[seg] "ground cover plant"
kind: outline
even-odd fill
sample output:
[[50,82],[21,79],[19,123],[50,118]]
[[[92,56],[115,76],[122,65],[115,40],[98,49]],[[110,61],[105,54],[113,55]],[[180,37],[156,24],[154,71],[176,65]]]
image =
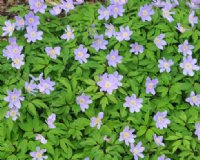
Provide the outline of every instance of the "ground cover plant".
[[188,1],[182,0],[178,1],[174,0],[161,1],[157,0],[111,0],[104,3],[85,3],[81,0],[77,1],[66,0],[46,3],[42,0],[30,0],[28,5],[17,5],[8,10],[14,17],[0,16],[0,32],[2,36],[0,42],[0,159],[17,160],[41,160],[45,159],[54,160],[76,160],[80,159],[89,160],[129,160],[133,159],[156,160],[200,160],[200,123],[199,112],[200,100],[199,67],[200,33],[199,12],[200,2],[196,0]]

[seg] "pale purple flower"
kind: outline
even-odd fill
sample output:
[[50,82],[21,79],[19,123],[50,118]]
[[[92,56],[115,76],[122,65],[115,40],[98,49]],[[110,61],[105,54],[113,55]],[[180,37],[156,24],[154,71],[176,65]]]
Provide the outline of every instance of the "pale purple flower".
[[130,152],[133,154],[134,158],[134,160],[138,160],[138,157],[143,158],[144,158],[143,152],[145,149],[146,148],[142,147],[142,142],[140,142],[136,145],[132,144],[130,145],[131,149],[130,147]]
[[84,0],[75,0],[74,4],[77,5],[85,3],[84,2]]
[[53,48],[51,47],[47,47],[46,46],[45,51],[49,57],[50,56],[52,59],[56,59],[58,55],[59,57],[60,53],[61,47],[57,46]]
[[150,5],[145,5],[141,7],[140,6],[140,10],[138,14],[138,16],[142,19],[143,23],[145,21],[151,21],[152,17],[151,19],[151,15],[154,15],[154,11],[152,10],[152,6]]
[[100,35],[95,35],[94,37],[94,41],[92,45],[90,46],[92,47],[97,51],[101,50],[100,49],[104,50],[107,49],[106,46],[108,43],[108,41],[106,40],[104,40],[104,35],[102,34]]
[[173,16],[172,18],[171,14],[175,14],[175,12],[170,12],[170,11],[172,7],[171,5],[166,5],[162,10],[162,16],[165,18],[170,22],[174,21]]
[[65,0],[67,1],[62,0],[62,4],[61,7],[66,13],[66,15],[69,11],[74,9],[74,7],[73,0]]
[[35,140],[37,140],[41,142],[42,144],[46,144],[47,142],[47,140],[40,134],[36,134],[35,136]]
[[80,64],[81,63],[82,65],[82,63],[86,63],[87,62],[87,58],[90,56],[87,52],[88,50],[89,49],[85,48],[84,47],[81,43],[81,46],[80,44],[78,48],[74,50],[75,58],[75,60],[78,60]]
[[106,29],[105,34],[108,38],[111,38],[113,35],[115,38],[116,33],[115,28],[112,24],[105,24]]
[[123,5],[127,3],[129,1],[127,0],[110,0],[110,4],[119,5]]
[[51,81],[50,78],[51,77],[49,77],[45,79],[43,79],[42,75],[39,80],[38,88],[41,93],[46,93],[47,95],[51,94],[49,93],[54,90],[54,88],[55,82]]
[[20,115],[18,108],[14,107],[12,108],[10,108],[9,112],[8,110],[5,116],[7,118],[11,117],[13,121],[16,121]]
[[47,156],[43,156],[43,155],[46,151],[46,149],[40,149],[40,147],[36,147],[36,151],[34,152],[30,152],[30,156],[33,157],[32,160],[41,160],[46,159],[49,157]]
[[33,80],[31,80],[29,84],[29,82],[25,82],[25,89],[28,93],[35,94],[33,93],[37,91],[34,89],[37,89],[37,85],[35,84]]
[[176,28],[179,32],[183,33],[187,30],[179,23],[178,22]]
[[135,141],[136,135],[135,135],[132,133],[136,130],[132,129],[129,129],[129,126],[126,126],[122,132],[120,132],[120,136],[119,141],[122,142],[120,141],[125,141],[125,143],[128,147],[128,145],[134,143]]
[[193,28],[195,24],[198,24],[198,18],[199,17],[195,16],[195,12],[193,11],[192,11],[189,16],[189,22]]
[[129,39],[130,41],[130,36],[131,36],[133,32],[129,29],[129,26],[123,27],[124,26],[120,26],[120,32],[117,32],[116,35],[116,39],[120,42],[124,40],[128,41]]
[[89,104],[93,103],[91,102],[93,101],[89,98],[91,97],[84,94],[86,93],[82,93],[81,95],[76,98],[76,103],[79,104],[82,111],[82,112],[86,112],[84,111],[89,108]]
[[200,0],[191,0],[191,2],[197,5],[200,5]]
[[98,11],[99,14],[98,19],[100,20],[104,20],[102,19],[108,20],[110,16],[110,10],[109,9],[104,7],[105,6],[101,6],[99,10]]
[[165,146],[165,144],[163,142],[163,136],[157,136],[155,133],[154,135],[154,139],[155,143],[159,146]]
[[53,113],[47,118],[46,122],[48,126],[48,127],[52,129],[52,128],[56,128],[55,124],[54,126],[54,122],[56,119],[56,114]]
[[36,27],[28,27],[26,28],[27,32],[25,35],[25,38],[27,38],[27,42],[30,42],[28,43],[32,42],[36,42],[38,40],[42,40],[43,31],[42,33],[42,31],[38,31]]
[[109,142],[111,139],[110,137],[109,139],[107,135],[105,135],[103,139],[105,142]]
[[190,97],[186,98],[186,102],[190,103],[191,106],[198,106],[199,108],[200,102],[200,94],[195,95],[195,94],[193,91],[190,93]]
[[196,129],[194,134],[198,136],[198,140],[200,140],[200,123],[195,123],[195,129]]
[[123,105],[124,107],[128,107],[131,113],[135,112],[139,112],[142,107],[142,105],[143,99],[141,98],[137,98],[135,94],[133,94],[129,97],[128,95],[125,99],[125,103]]
[[15,16],[15,20],[16,30],[24,29],[25,23],[24,19],[23,18],[19,16]]
[[162,39],[165,38],[165,34],[161,34],[154,39],[154,43],[159,49],[163,50],[163,46],[167,45],[166,41]]
[[170,158],[166,158],[165,155],[163,155],[157,158],[159,159],[156,160],[172,160]]
[[39,17],[40,16],[36,16],[31,10],[29,13],[25,15],[25,25],[26,25],[30,27],[36,27],[40,24]]
[[17,43],[16,39],[17,41],[16,37],[11,37],[7,39],[9,40],[8,41],[9,43],[15,45],[13,44],[17,44]]
[[137,42],[135,43],[130,45],[131,49],[130,52],[135,54],[138,55],[139,53],[143,53],[144,52],[144,48],[141,44],[140,46]]
[[90,160],[89,157],[85,157],[84,160]]
[[13,33],[15,29],[15,23],[11,23],[11,21],[7,20],[6,22],[5,20],[5,25],[6,26],[2,27],[3,32],[2,36],[4,36],[8,35],[9,37],[12,36]]
[[108,65],[111,66],[116,67],[118,63],[121,63],[122,56],[119,55],[118,50],[111,50],[111,52],[106,56],[107,62],[108,60]]
[[153,118],[156,123],[156,127],[160,129],[167,128],[167,125],[170,124],[170,121],[167,117],[166,119],[167,111],[163,111],[165,112],[157,112],[156,115],[155,114]]
[[100,87],[100,91],[104,91],[108,93],[108,94],[112,94],[112,92],[118,88],[118,87],[122,85],[122,83],[120,81],[122,80],[123,76],[119,75],[118,72],[113,73],[115,74],[108,74],[106,73],[100,76],[100,81],[96,84]]
[[71,29],[71,28],[68,24],[65,30],[65,32],[61,37],[61,39],[66,39],[68,42],[70,39],[74,39],[75,37],[73,31],[74,33],[74,29]]
[[99,112],[97,117],[92,117],[91,119],[90,126],[93,127],[97,126],[97,129],[101,129],[100,128],[102,124],[102,121],[104,114],[103,112]]
[[25,100],[24,99],[24,97],[21,97],[21,90],[17,90],[15,87],[13,91],[9,91],[9,89],[7,92],[8,96],[3,99],[9,103],[9,108],[11,108],[15,107],[19,109],[21,106],[21,101]]
[[6,47],[3,51],[3,56],[7,58],[8,59],[12,59],[16,57],[21,55],[23,48],[23,46],[21,46],[17,45],[16,41],[12,43],[11,43],[8,45]]
[[180,63],[180,66],[183,70],[183,74],[185,75],[194,76],[194,71],[196,71],[200,69],[200,68],[197,64],[196,66],[197,60],[198,59],[193,59],[192,56],[187,56],[189,57],[185,57],[184,56],[183,61],[184,62]]
[[198,0],[191,0],[190,4],[189,2],[185,3],[193,10],[199,9],[200,7],[200,2],[199,4],[200,1]]
[[165,71],[168,73],[171,71],[171,66],[175,63],[170,59],[171,60],[166,60],[164,57],[163,59],[159,59],[158,62],[159,62],[158,66],[160,70],[161,73]]
[[12,58],[12,67],[17,68],[15,69],[20,69],[22,65],[23,66],[25,64],[24,61],[24,55],[20,54],[22,55],[17,55]]
[[153,0],[152,5],[154,5],[156,7],[161,7],[159,8],[165,7],[166,3],[165,1],[161,0]]
[[44,4],[44,0],[29,0],[29,4],[31,11],[32,9],[34,13],[35,13],[39,12],[44,14],[45,12],[46,7],[47,9],[47,5]]
[[184,43],[179,45],[178,48],[178,52],[184,53],[183,54],[184,56],[188,55],[192,55],[192,49],[194,49],[194,46],[189,44],[187,39],[186,41],[185,39]]
[[153,79],[150,79],[150,77],[147,77],[146,82],[146,92],[147,94],[150,93],[154,95],[155,95],[156,91],[155,93],[155,89],[158,83],[158,79],[157,78]]
[[110,12],[110,15],[114,17],[112,18],[117,18],[119,16],[123,16],[124,11],[125,11],[123,7],[123,5],[110,5],[108,8]]
[[50,10],[49,11],[50,13],[55,16],[60,14],[62,10],[60,5],[56,5]]

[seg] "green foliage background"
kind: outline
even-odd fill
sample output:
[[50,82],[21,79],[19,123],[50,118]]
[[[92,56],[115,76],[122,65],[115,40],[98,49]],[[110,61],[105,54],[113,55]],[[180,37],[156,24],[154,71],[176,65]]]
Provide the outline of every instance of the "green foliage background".
[[[75,10],[71,11],[69,15],[59,18],[51,15],[47,12],[43,15],[39,14],[40,20],[39,30],[44,32],[42,41],[38,41],[29,45],[24,37],[25,31],[15,31],[14,36],[16,36],[18,44],[24,46],[25,61],[26,63],[19,71],[12,68],[10,62],[6,58],[2,56],[2,51],[8,43],[5,39],[0,41],[0,159],[17,160],[24,160],[31,159],[28,152],[35,151],[36,146],[47,149],[47,154],[50,160],[64,160],[68,159],[73,160],[89,157],[96,160],[119,160],[117,159],[129,160],[134,158],[126,145],[118,141],[119,134],[127,124],[136,130],[136,142],[141,141],[145,149],[144,153],[145,157],[144,160],[156,160],[158,156],[165,154],[166,156],[175,160],[200,160],[200,144],[197,138],[194,134],[194,126],[196,122],[200,122],[199,113],[200,109],[196,107],[192,107],[185,102],[185,98],[189,96],[190,92],[194,91],[199,94],[200,90],[199,78],[200,72],[196,72],[194,77],[184,76],[179,66],[183,56],[178,51],[177,46],[187,39],[196,47],[193,51],[193,57],[199,59],[199,55],[200,43],[199,39],[200,33],[200,23],[191,30],[188,21],[189,10],[184,1],[180,1],[180,6],[175,9],[174,22],[170,23],[162,17],[160,9],[154,8],[155,13],[151,22],[144,22],[137,16],[140,6],[151,1],[130,0],[125,6],[126,12],[123,17],[108,20],[106,23],[111,23],[117,28],[122,25],[128,25],[133,32],[130,42],[124,41],[120,43],[115,38],[107,39],[109,42],[107,50],[97,52],[90,46],[93,41],[91,34],[97,33],[102,34],[105,32],[104,21],[98,21],[98,11],[100,4],[89,4],[87,3],[82,6],[77,6]],[[38,93],[34,96],[29,94],[24,91],[24,82],[29,80],[29,73],[37,76],[42,72],[44,72],[45,77],[50,76],[52,80],[56,82],[56,86],[54,91],[49,96]],[[7,90],[11,90],[15,87],[19,89],[23,89],[23,95],[25,99],[20,110],[21,117],[15,122],[10,119],[6,119],[5,115],[8,109],[7,103],[3,99],[6,95]],[[107,73],[112,73],[116,70],[124,76],[122,83],[124,84],[111,95],[98,91],[99,89],[96,84],[99,74]],[[144,99],[143,106],[140,113],[130,113],[129,110],[123,107],[125,97],[133,93]],[[161,130],[156,128],[153,119],[153,115],[158,111],[163,111],[168,110],[168,118],[172,121],[167,129]],[[89,50],[90,57],[88,63],[80,65],[74,58],[74,51],[80,43],[85,45]],[[109,67],[105,58],[111,49],[117,49],[123,57],[122,63],[115,68]],[[85,113],[81,112],[80,108],[75,101],[76,96],[80,95],[83,92],[91,96],[93,102]],[[159,83],[156,89],[157,93],[155,96],[145,94],[145,82],[147,76],[153,77],[158,77]],[[171,73],[160,73],[158,67],[158,59],[163,57],[172,59],[175,63],[172,67]],[[44,50],[45,46],[62,46],[61,55],[55,60],[50,59],[46,54]],[[90,118],[97,115],[99,111],[104,111],[103,125],[100,130],[90,127]],[[153,39],[161,33],[165,33],[168,45],[161,52],[153,43]],[[67,24],[75,29],[75,39],[68,42],[59,38],[63,33]],[[145,52],[136,56],[130,53],[130,43],[138,42],[145,47]],[[56,124],[56,129],[49,129],[45,123],[46,118],[53,112],[57,114]],[[164,139],[165,147],[157,147],[153,140],[153,134],[163,135]],[[16,6],[10,9],[10,12],[16,12],[22,16],[28,12],[28,7],[22,6]],[[47,138],[48,143],[44,145],[35,140],[35,133],[41,133]],[[175,27],[178,22],[182,23],[188,29],[185,33],[179,34]],[[106,135],[112,139],[107,144],[102,138]],[[0,23],[3,27],[6,17],[0,17]],[[196,13],[199,17],[200,13],[198,9]],[[95,23],[95,28],[90,27]]]

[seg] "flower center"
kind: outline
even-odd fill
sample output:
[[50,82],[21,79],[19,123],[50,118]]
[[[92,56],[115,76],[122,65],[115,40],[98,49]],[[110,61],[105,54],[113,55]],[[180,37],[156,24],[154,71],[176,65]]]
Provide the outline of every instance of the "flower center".
[[82,104],[86,101],[82,98],[80,98],[79,103]]
[[29,20],[29,23],[33,23],[34,21],[34,19],[33,18],[29,18],[28,22]]
[[158,45],[161,41],[159,38],[156,38],[155,41]]
[[169,68],[169,63],[165,62],[164,65],[165,68]]
[[13,60],[15,64],[19,64],[20,62],[21,61],[17,58]]
[[83,57],[83,53],[82,52],[78,52],[78,57],[81,57],[79,58]]
[[35,4],[37,8],[40,8],[41,6],[41,4],[38,0]]
[[54,55],[55,54],[55,50],[53,48],[50,52],[51,55]]
[[188,50],[188,45],[183,45],[183,50]]
[[106,10],[103,12],[104,16],[107,16],[108,15],[108,11]]
[[164,118],[160,116],[159,115],[158,120],[159,122],[163,122],[164,120]]
[[9,28],[8,26],[8,31],[11,32],[15,29],[14,28],[10,26]]
[[100,124],[101,123],[101,119],[97,117],[96,120],[96,124]]
[[110,88],[111,87],[111,83],[107,81],[105,84],[105,88]]
[[111,60],[113,61],[117,58],[114,56],[115,55],[111,56]]
[[16,95],[13,95],[11,99],[14,101],[16,101],[17,97]]
[[124,132],[124,134],[123,135],[125,139],[129,138],[130,134],[128,132]]
[[67,35],[69,38],[72,34],[72,32],[70,30],[68,33],[67,31]]
[[119,10],[116,6],[114,9],[114,12],[119,12]]
[[12,117],[16,116],[16,111],[15,110],[11,110],[10,113],[11,118]]
[[36,37],[36,33],[35,32],[31,32],[30,35],[32,38]]
[[149,11],[145,10],[142,12],[143,16],[148,16],[148,12]]
[[42,153],[36,153],[36,158],[42,158]]
[[72,5],[69,3],[67,3],[66,6],[67,9],[70,9]]
[[162,142],[159,140],[161,139],[157,138],[155,140],[157,144],[158,142],[158,144]]
[[187,62],[185,64],[185,68],[189,70],[190,69],[192,69],[192,67],[191,63]]
[[197,96],[193,96],[192,99],[193,102],[197,102]]
[[130,103],[131,105],[135,106],[136,105],[136,101],[135,100],[131,100]]
[[153,87],[153,83],[149,83],[148,86],[149,89],[152,89]]
[[98,39],[97,42],[98,45],[101,45],[102,43],[102,41]]
[[138,151],[135,147],[133,151],[133,152],[135,155],[138,154]]
[[126,32],[124,33],[123,34],[124,39],[125,38],[128,37],[128,33]]

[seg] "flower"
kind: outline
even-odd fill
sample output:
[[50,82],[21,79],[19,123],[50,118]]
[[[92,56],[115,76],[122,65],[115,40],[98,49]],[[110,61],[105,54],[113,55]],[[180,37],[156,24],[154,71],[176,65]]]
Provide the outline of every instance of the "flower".
[[47,140],[40,134],[36,134],[35,136],[35,140],[39,140],[42,144],[46,144],[47,142]]
[[145,21],[151,21],[152,17],[151,19],[151,15],[154,15],[154,11],[152,10],[152,6],[150,5],[145,5],[141,7],[140,6],[140,10],[138,14],[138,16],[142,19],[143,23]]
[[163,46],[167,45],[166,41],[163,40],[163,39],[165,36],[165,34],[161,34],[154,39],[154,43],[159,49],[163,50]]
[[111,139],[110,137],[109,139],[107,135],[105,135],[103,139],[105,142],[109,142]]
[[114,27],[111,23],[109,24],[105,24],[106,29],[105,34],[108,38],[111,38],[113,35],[115,38],[116,32]]
[[103,112],[99,112],[98,115],[98,117],[92,117],[91,119],[90,126],[93,127],[97,126],[97,129],[101,129],[100,128],[102,124],[102,121],[104,114]]
[[65,0],[67,1],[62,0],[62,4],[61,7],[66,13],[66,15],[69,11],[74,9],[74,7],[73,0]]
[[35,94],[33,93],[37,91],[34,89],[37,89],[37,85],[35,84],[33,80],[31,80],[29,84],[29,82],[25,82],[25,89],[28,93]]
[[15,107],[19,109],[21,106],[21,101],[25,100],[24,99],[24,97],[21,97],[21,90],[17,90],[15,87],[13,91],[9,91],[9,89],[7,92],[8,96],[4,98],[5,101],[9,103],[9,108],[11,108]]
[[108,93],[108,94],[112,94],[112,92],[120,86],[122,85],[120,81],[122,80],[123,76],[118,74],[118,72],[114,72],[114,74],[110,74],[104,73],[104,74],[100,76],[100,81],[96,84],[100,87],[100,91],[104,91]]
[[35,27],[28,27],[26,28],[27,32],[25,35],[25,38],[27,38],[27,42],[30,42],[28,43],[32,42],[36,42],[38,40],[42,40],[42,38],[43,32],[41,31],[37,31],[37,28]]
[[53,124],[56,119],[56,115],[57,114],[53,113],[47,118],[46,122],[49,128],[55,128],[57,127]]
[[11,21],[7,20],[9,21],[5,21],[5,25],[6,26],[2,27],[3,32],[2,36],[4,36],[8,35],[9,37],[12,36],[13,33],[15,28],[15,23],[11,23]]
[[104,20],[102,19],[108,20],[110,16],[110,12],[109,9],[102,6],[101,6],[99,10],[98,11],[99,14],[98,19],[100,20]]
[[138,53],[143,53],[144,52],[144,48],[141,44],[140,46],[137,42],[135,43],[130,45],[131,49],[130,52],[135,54],[136,55],[140,54]]
[[127,0],[110,0],[110,4],[119,5],[123,5],[127,3],[129,1]]
[[112,17],[113,15],[113,18],[117,18],[119,16],[123,16],[123,14],[125,10],[123,9],[123,5],[110,5],[108,8],[110,12],[109,12]]
[[71,28],[68,24],[65,30],[65,32],[61,37],[61,39],[66,39],[68,42],[70,39],[74,39],[75,37],[73,31],[74,33],[74,29],[71,29]]
[[190,2],[185,3],[190,7],[190,9],[194,10],[199,9],[199,4],[194,2],[195,1],[199,2],[197,1],[199,0],[193,0],[189,3]]
[[194,26],[194,24],[198,24],[198,18],[199,17],[195,16],[195,12],[193,11],[192,11],[189,16],[189,22],[193,28]]
[[124,26],[120,26],[120,32],[117,32],[116,34],[116,38],[120,43],[122,40],[126,40],[126,41],[130,40],[130,36],[131,36],[133,32],[129,29],[129,26],[123,27]]
[[180,63],[180,66],[183,70],[183,74],[185,75],[194,76],[194,70],[196,70],[196,71],[200,69],[199,66],[196,65],[197,61],[197,59],[193,59],[192,56],[187,56],[189,57],[185,57],[184,56],[183,61],[184,62]]
[[17,119],[20,115],[18,108],[14,107],[12,108],[6,113],[5,117],[7,118],[11,117],[13,121],[16,121]]
[[20,69],[23,64],[24,66],[24,60],[23,62],[24,58],[24,55],[20,54],[22,55],[17,55],[12,58],[12,67],[17,68],[15,69]]
[[190,97],[186,98],[186,102],[190,103],[190,105],[194,106],[198,106],[199,108],[200,102],[200,94],[195,95],[195,94],[193,90],[190,94]]
[[170,22],[174,21],[173,16],[172,18],[171,14],[175,14],[175,12],[170,12],[170,11],[172,7],[172,5],[170,4],[166,5],[162,10],[162,16],[168,20]]
[[75,0],[74,4],[77,5],[85,3],[84,2],[84,0]]
[[165,71],[168,73],[172,70],[171,69],[170,67],[175,63],[170,59],[171,60],[167,60],[164,58],[157,61],[159,62],[158,66],[159,68],[161,73]]
[[45,13],[45,9],[48,7],[44,4],[44,0],[29,0],[29,4],[31,11],[32,9],[34,13],[35,13],[39,12],[44,14]]
[[157,136],[155,133],[154,135],[154,139],[155,143],[159,146],[165,146],[165,144],[163,142],[163,136]]
[[11,43],[5,47],[7,48],[3,50],[3,56],[7,58],[8,59],[12,59],[16,57],[21,55],[23,48],[23,46],[21,46],[17,45],[16,41],[12,43]]
[[170,124],[170,120],[166,118],[165,118],[167,114],[167,111],[163,111],[165,112],[157,112],[156,115],[155,114],[153,118],[156,123],[156,127],[160,129],[167,128],[167,125]]
[[50,56],[50,58],[54,59],[58,58],[56,57],[60,55],[60,53],[61,47],[57,46],[53,48],[51,47],[46,47],[45,50],[48,56]]
[[143,99],[141,98],[137,98],[135,94],[131,94],[133,95],[131,97],[127,96],[125,99],[125,103],[123,105],[124,107],[128,107],[131,113],[135,112],[139,112],[142,107],[142,105]]
[[78,48],[74,50],[75,58],[75,60],[78,60],[80,64],[85,63],[87,62],[87,58],[90,56],[87,52],[88,50],[89,49],[85,48],[84,47],[81,43],[81,46],[80,44]]
[[47,93],[45,94],[49,95],[51,90],[52,92],[54,89],[55,82],[51,81],[50,78],[50,77],[45,78],[47,79],[43,79],[42,75],[39,80],[38,88],[41,93]]
[[176,28],[179,32],[183,33],[187,30],[179,23],[178,22]]
[[92,102],[92,99],[91,101],[90,96],[88,96],[83,93],[81,95],[76,98],[76,103],[80,105],[82,112],[84,112],[86,111],[84,110],[89,108],[89,104],[93,103]]
[[108,60],[108,65],[111,66],[116,67],[118,63],[121,63],[122,56],[119,55],[118,50],[111,50],[111,52],[106,56],[107,62]]
[[185,40],[184,43],[179,45],[178,47],[178,51],[179,53],[182,52],[184,56],[188,55],[192,55],[192,49],[194,49],[194,46],[193,45],[189,45],[188,40]]
[[94,41],[92,45],[91,46],[97,51],[99,51],[101,49],[105,50],[106,48],[107,50],[106,46],[108,43],[108,41],[106,40],[104,40],[104,35],[102,34],[100,35],[95,35],[94,37]]
[[147,77],[146,82],[146,92],[147,94],[150,93],[154,95],[155,95],[155,89],[158,83],[158,79],[157,78],[153,79],[150,79],[150,77]]
[[139,142],[137,145],[131,144],[130,152],[134,155],[134,160],[138,160],[138,157],[143,158],[144,158],[144,156],[142,152],[146,149],[143,147],[142,146],[142,142]]
[[23,18],[19,16],[15,16],[15,22],[16,30],[19,30],[24,28],[25,24],[25,22]]
[[43,155],[46,151],[46,149],[40,149],[40,147],[36,147],[36,152],[30,152],[30,156],[33,157],[32,160],[41,160],[49,158],[47,157],[49,156],[43,156]]
[[132,129],[129,130],[129,126],[126,126],[122,132],[120,132],[120,136],[119,141],[122,142],[120,141],[125,141],[125,143],[128,147],[129,143],[130,143],[130,144],[135,142],[134,138],[137,138],[135,137],[137,136],[132,133],[136,130]]
[[39,17],[40,16],[35,16],[35,15],[31,10],[29,13],[25,15],[25,25],[27,25],[29,27],[36,27],[40,24]]
[[198,136],[198,140],[200,140],[200,123],[195,123],[195,129],[196,129],[194,134]]
[[157,158],[159,159],[156,160],[172,160],[169,158],[165,158],[165,155],[163,155]]
[[50,13],[55,16],[60,14],[62,10],[60,5],[56,5],[50,10],[49,11]]

